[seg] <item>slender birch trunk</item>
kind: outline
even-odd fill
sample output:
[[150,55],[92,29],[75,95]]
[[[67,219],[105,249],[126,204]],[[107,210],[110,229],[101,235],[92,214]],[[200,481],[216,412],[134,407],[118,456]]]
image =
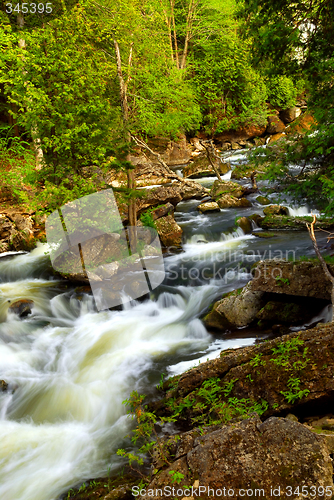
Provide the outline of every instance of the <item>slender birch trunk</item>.
[[[125,131],[125,138],[128,150],[126,157],[126,161],[130,163],[130,154],[131,134],[128,128],[129,123],[129,110],[127,94],[127,88],[130,77],[130,70],[132,62],[132,46],[131,44],[128,61],[128,77],[126,82],[123,75],[121,55],[119,45],[116,39],[114,37],[114,44],[115,50],[120,93],[120,100]],[[137,225],[136,208],[136,203],[135,199],[129,198],[128,212],[129,226],[134,227]],[[127,174],[128,188],[130,191],[135,189],[135,181],[134,170],[127,168]],[[134,233],[132,242],[136,242],[136,236]]]

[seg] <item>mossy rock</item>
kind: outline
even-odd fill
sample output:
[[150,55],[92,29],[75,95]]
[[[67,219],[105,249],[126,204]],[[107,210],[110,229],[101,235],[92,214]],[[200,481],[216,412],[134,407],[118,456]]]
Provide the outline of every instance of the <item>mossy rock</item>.
[[216,180],[211,188],[210,193],[211,198],[216,199],[224,195],[228,195],[232,196],[236,198],[241,198],[245,192],[245,188],[234,182],[229,181],[223,182]]
[[[278,229],[301,230],[307,231],[306,223],[311,223],[314,218],[306,216],[302,217],[294,217],[275,215],[268,215],[259,221],[259,226],[264,229]],[[315,228],[328,229],[334,229],[334,218],[327,218],[325,219],[318,219],[315,224]]]
[[236,224],[243,230],[245,234],[250,234],[252,231],[252,224],[250,219],[246,217],[241,217],[236,220]]
[[266,206],[263,211],[266,216],[275,215],[281,215],[286,216],[290,213],[289,212],[288,208],[285,207],[280,205],[271,205],[267,207]]
[[256,198],[256,201],[262,205],[269,205],[271,203],[269,199],[261,195]]
[[246,198],[243,198],[245,197],[239,199],[235,197],[228,194],[225,194],[220,197],[217,201],[218,204],[221,209],[229,208],[233,208],[248,207],[252,206],[251,202]]
[[274,233],[267,232],[261,231],[257,231],[259,232],[254,231],[253,233],[252,231],[252,235],[257,237],[267,239],[272,238],[278,236]]

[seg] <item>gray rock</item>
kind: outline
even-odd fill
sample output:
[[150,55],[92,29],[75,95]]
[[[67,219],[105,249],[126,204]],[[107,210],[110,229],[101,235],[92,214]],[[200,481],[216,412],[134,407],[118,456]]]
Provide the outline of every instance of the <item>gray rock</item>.
[[198,205],[197,209],[202,213],[209,212],[220,212],[220,209],[218,203],[214,202],[209,202],[207,203],[203,203],[199,205]]
[[[147,487],[147,493],[144,499],[152,498],[158,500],[158,496],[150,495],[149,490],[155,490],[171,484],[170,472],[175,471],[184,475],[182,484],[193,485],[196,477],[196,487],[209,488],[222,491],[211,498],[226,497],[239,500],[247,493],[238,490],[248,490],[247,498],[273,498],[271,487],[276,489],[276,496],[282,499],[303,498],[300,496],[289,496],[290,488],[294,491],[298,487],[311,491],[311,487],[333,487],[333,470],[330,456],[324,438],[313,433],[301,424],[282,418],[272,417],[263,422],[257,416],[233,425],[224,426],[194,439],[191,450],[184,456],[175,461],[153,479]],[[180,444],[184,441],[180,438]]]
[[249,283],[240,291],[242,292],[237,291],[217,302],[214,306],[212,311],[205,318],[205,324],[209,327],[224,329],[231,327],[243,327],[248,325],[255,319],[257,314],[263,306],[263,292],[254,292],[251,288],[251,283]]

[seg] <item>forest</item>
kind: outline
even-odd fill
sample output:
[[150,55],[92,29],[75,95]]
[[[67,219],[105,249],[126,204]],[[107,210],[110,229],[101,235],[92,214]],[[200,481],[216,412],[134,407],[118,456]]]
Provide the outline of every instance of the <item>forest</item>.
[[23,2],[0,0],[0,500],[78,500],[189,499],[256,498],[291,500],[334,498],[334,381],[334,0],[60,0]]
[[[281,177],[283,184],[296,196],[314,198],[328,211],[332,210],[333,99],[332,71],[333,67],[332,47],[333,11],[331,2],[319,0],[314,2],[276,2],[200,0],[94,1],[57,1],[50,4],[19,4],[2,2],[1,18],[0,128],[1,168],[7,175],[1,177],[2,188],[9,190],[16,203],[28,203],[27,193],[22,186],[28,185],[37,190],[34,199],[28,202],[54,208],[65,202],[96,190],[91,180],[83,176],[84,167],[132,170],[126,155],[134,148],[133,135],[145,139],[156,136],[174,138],[182,134],[212,138],[225,131],[264,125],[272,109],[288,109],[304,98],[317,123],[317,135],[307,134],[296,148],[291,142],[280,151],[267,152],[271,166],[268,175],[274,178]],[[303,160],[307,165],[298,180],[286,177],[286,165]]]

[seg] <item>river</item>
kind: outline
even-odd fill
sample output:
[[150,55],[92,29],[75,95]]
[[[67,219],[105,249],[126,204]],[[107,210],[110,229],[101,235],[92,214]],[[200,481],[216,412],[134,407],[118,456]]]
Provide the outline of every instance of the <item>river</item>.
[[[125,304],[122,310],[96,312],[92,297],[56,281],[50,272],[46,245],[41,245],[30,253],[0,258],[0,377],[9,383],[9,392],[0,393],[0,500],[55,500],[68,489],[87,479],[104,475],[117,469],[121,459],[115,455],[131,425],[122,402],[133,389],[151,394],[163,371],[168,375],[180,373],[204,360],[216,357],[222,349],[253,344],[256,335],[246,330],[221,335],[207,331],[200,318],[209,305],[227,291],[243,286],[251,279],[250,270],[252,264],[261,258],[309,255],[314,254],[307,232],[282,232],[272,239],[262,239],[235,229],[235,217],[262,212],[262,208],[255,200],[256,195],[249,195],[254,204],[251,208],[229,209],[201,216],[195,207],[201,202],[193,200],[182,202],[176,207],[175,218],[184,231],[185,244],[182,252],[165,258],[166,279],[149,299]],[[33,299],[32,313],[22,320],[8,311],[9,304],[20,299]],[[232,166],[246,159],[239,153],[229,157]],[[215,178],[205,178],[199,181],[208,187]]]

